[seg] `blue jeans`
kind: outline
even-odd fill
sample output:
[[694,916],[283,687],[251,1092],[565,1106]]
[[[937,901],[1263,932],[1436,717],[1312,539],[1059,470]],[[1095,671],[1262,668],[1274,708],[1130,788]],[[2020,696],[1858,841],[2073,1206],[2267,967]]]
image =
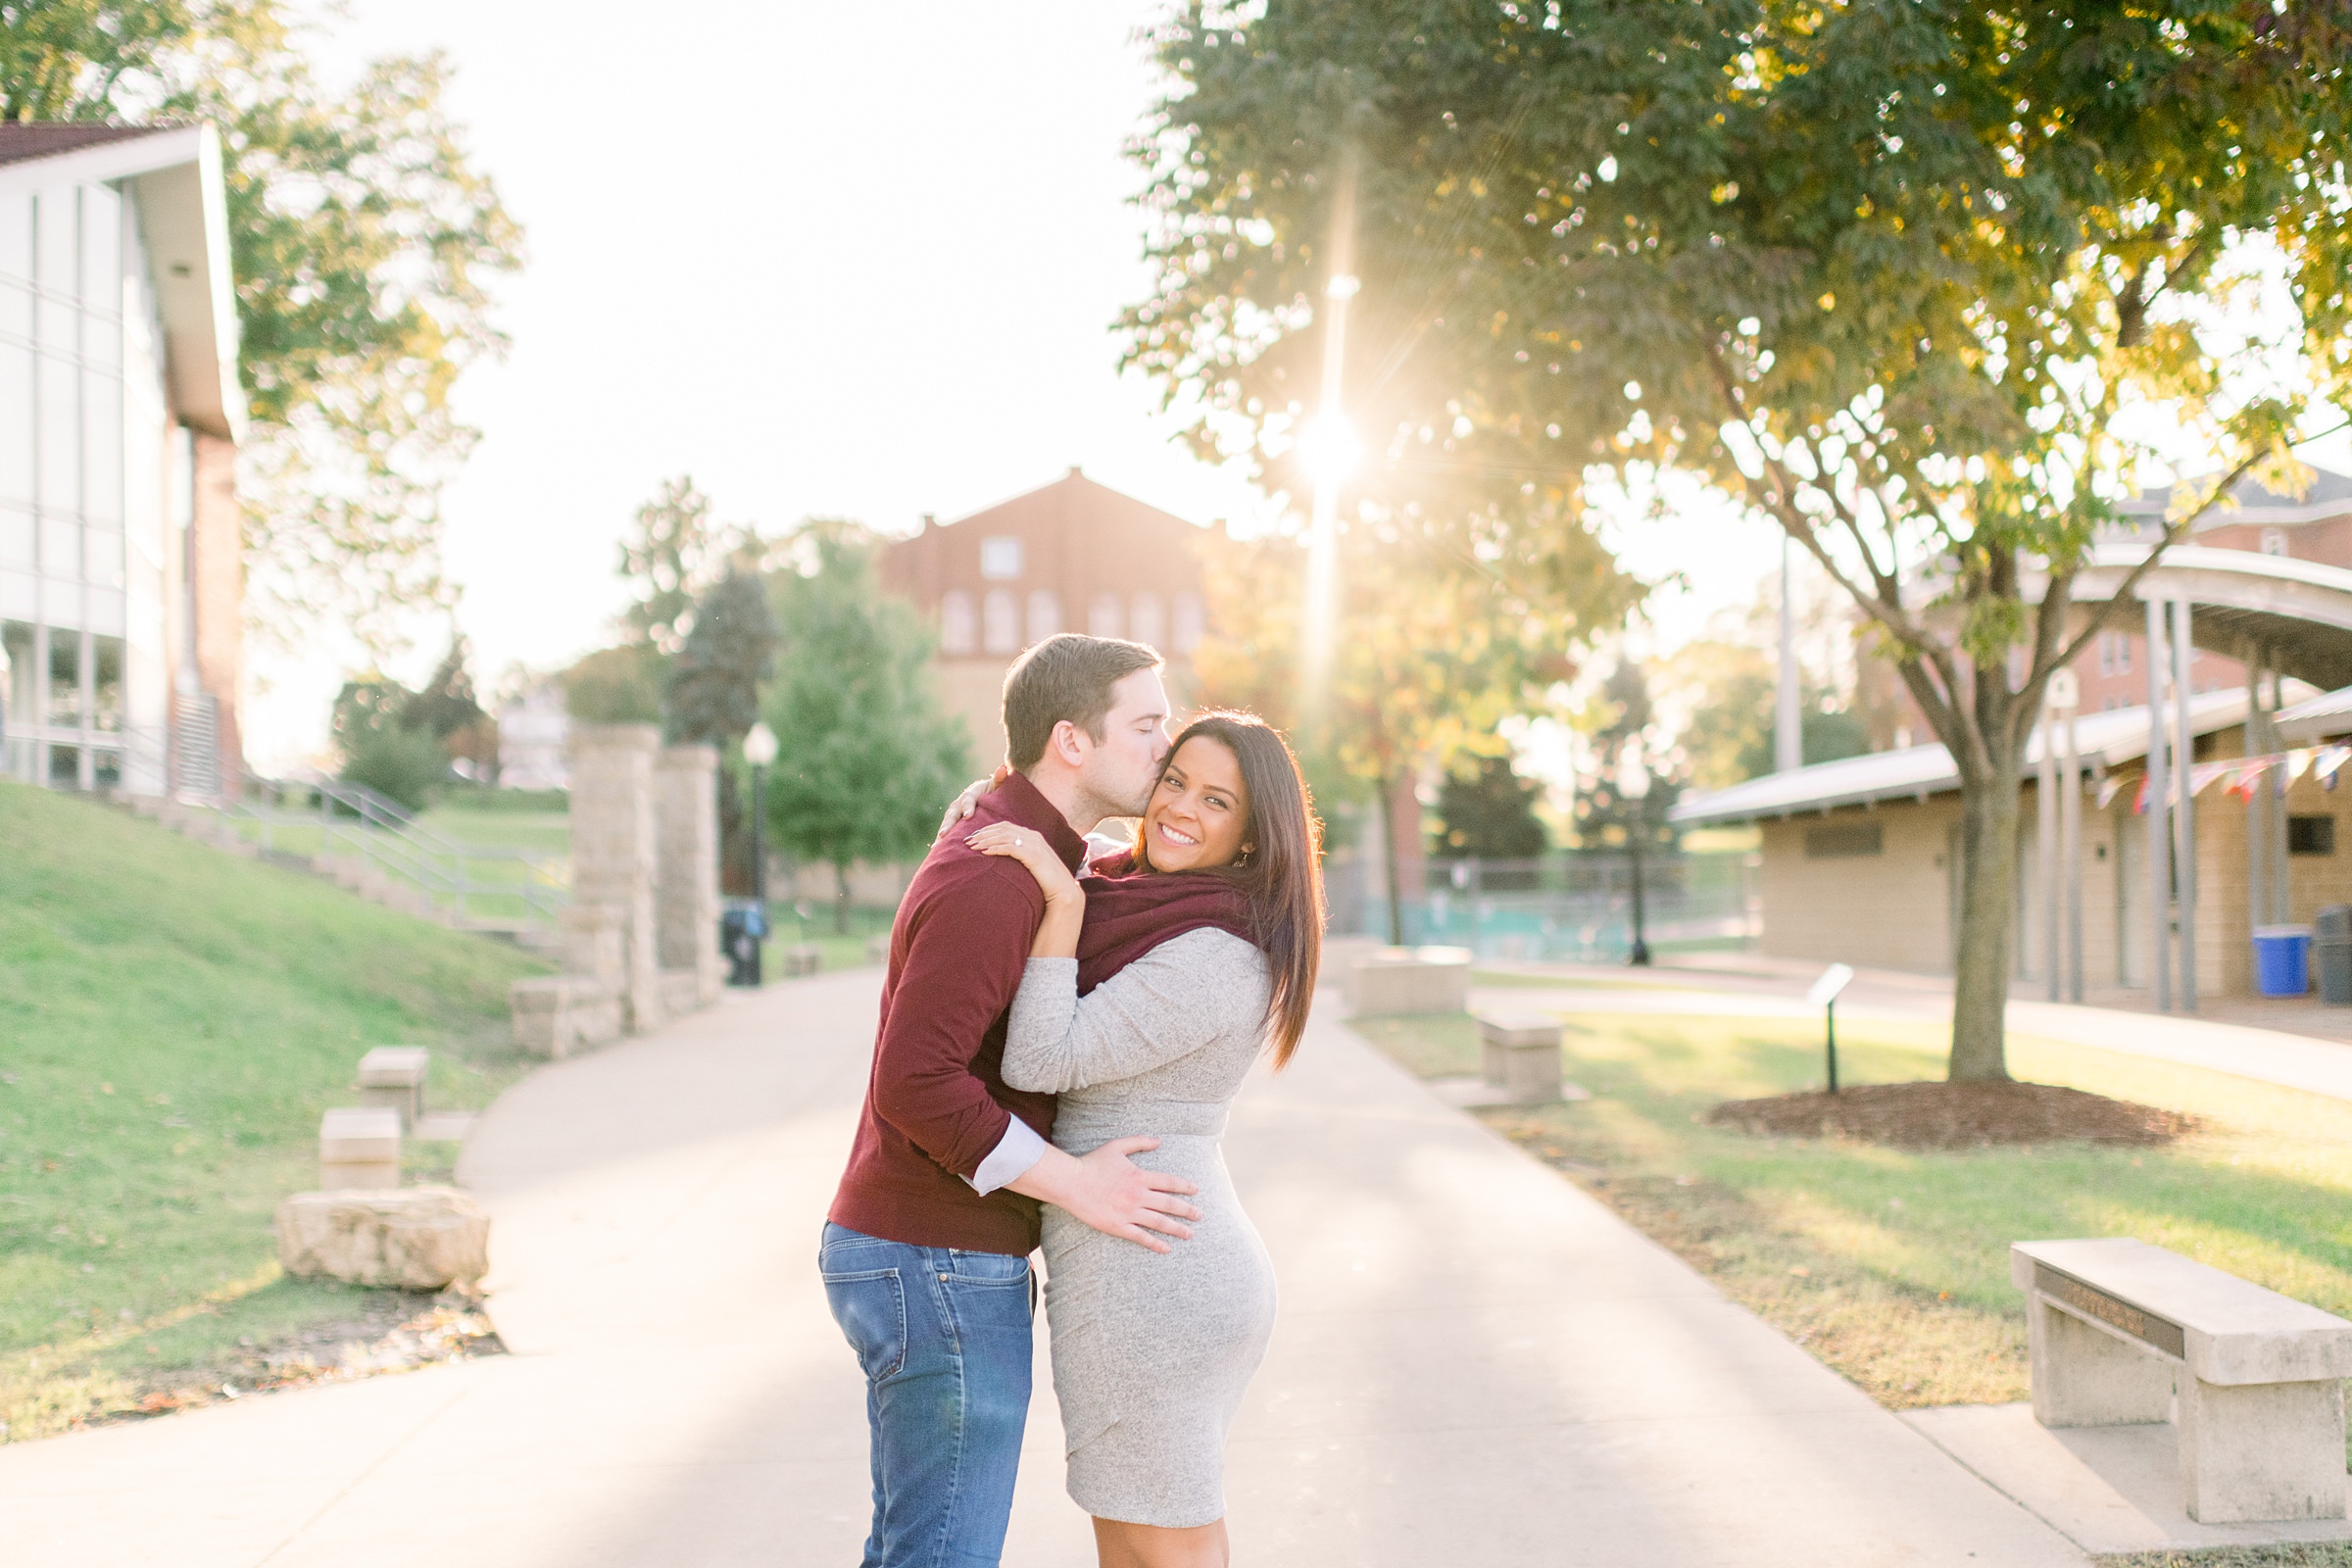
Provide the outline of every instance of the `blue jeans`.
[[1032,1382],[1032,1296],[1028,1258],[889,1242],[829,1223],[824,1225],[818,1262],[830,1306],[867,1378],[874,1519],[862,1559],[863,1568],[996,1568],[1003,1552]]

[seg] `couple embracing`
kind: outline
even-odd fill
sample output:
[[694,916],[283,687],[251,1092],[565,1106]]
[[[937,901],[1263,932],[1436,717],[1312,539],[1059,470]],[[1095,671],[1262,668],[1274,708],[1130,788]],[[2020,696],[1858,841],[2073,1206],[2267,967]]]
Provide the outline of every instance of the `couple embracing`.
[[[1141,644],[1065,634],[1035,645],[1007,673],[1003,706],[1011,769],[993,790],[968,792],[909,887],[895,923],[872,1075],[852,1153],[823,1233],[819,1261],[831,1308],[866,1373],[874,1513],[863,1568],[980,1568],[1000,1562],[1030,1395],[1035,1294],[1028,1253],[1043,1245],[1054,1381],[1067,1437],[1068,1493],[1092,1517],[1102,1568],[1190,1568],[1228,1562],[1221,1467],[1227,1427],[1267,1345],[1275,1309],[1274,1271],[1226,1175],[1218,1145],[1231,1100],[1261,1054],[1280,1067],[1298,1044],[1312,997],[1322,925],[1317,824],[1297,763],[1279,734],[1248,714],[1207,713],[1169,742],[1158,656]],[[1110,818],[1141,818],[1133,844],[1099,858],[1084,835]]]

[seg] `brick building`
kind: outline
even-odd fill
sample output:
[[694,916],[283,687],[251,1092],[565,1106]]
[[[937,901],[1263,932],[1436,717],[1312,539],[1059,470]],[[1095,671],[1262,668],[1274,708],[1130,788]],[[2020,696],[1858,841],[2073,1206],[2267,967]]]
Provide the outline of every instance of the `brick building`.
[[0,122],[0,776],[63,787],[216,798],[239,787],[243,573],[233,460],[245,423],[220,145],[210,125],[162,126]]
[[926,516],[919,533],[890,545],[881,561],[884,587],[911,601],[929,618],[937,638],[936,665],[943,708],[964,719],[977,766],[992,766],[1004,753],[1000,698],[1005,671],[1022,649],[1063,630],[1129,639],[1151,644],[1166,657],[1169,693],[1180,712],[1197,691],[1189,658],[1208,628],[1198,547],[1206,529],[1085,477],[1074,466],[1060,480],[946,524]]
[[[2201,548],[2242,550],[2352,569],[2352,478],[2319,469],[2307,496],[2299,501],[2278,494],[2249,479],[2233,491],[2234,509],[2210,515],[2182,542]],[[2148,699],[2144,638],[2137,630],[2105,631],[2077,662],[2083,711],[2095,712],[2145,705]],[[2245,664],[2222,653],[2198,649],[2190,661],[2190,685],[2197,694],[2244,687]],[[2153,536],[2171,500],[2168,491],[2150,491],[2121,509],[2132,525],[2110,537],[2125,540]]]

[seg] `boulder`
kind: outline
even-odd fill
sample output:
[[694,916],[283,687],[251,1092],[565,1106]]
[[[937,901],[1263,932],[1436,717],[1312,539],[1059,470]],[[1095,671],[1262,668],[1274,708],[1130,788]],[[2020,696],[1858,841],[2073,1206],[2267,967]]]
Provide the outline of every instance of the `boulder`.
[[275,1230],[280,1265],[291,1276],[323,1276],[365,1286],[431,1290],[479,1280],[487,1270],[488,1216],[468,1194],[443,1186],[393,1190],[352,1190],[297,1194],[283,1200],[276,1211]]

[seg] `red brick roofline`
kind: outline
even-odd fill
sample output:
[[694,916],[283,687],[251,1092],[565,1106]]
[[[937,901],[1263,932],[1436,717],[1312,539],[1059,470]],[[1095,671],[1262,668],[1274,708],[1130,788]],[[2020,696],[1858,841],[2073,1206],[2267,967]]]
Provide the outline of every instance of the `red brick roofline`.
[[122,141],[186,127],[172,122],[144,125],[129,125],[102,122],[0,122],[0,166],[65,154],[94,145]]
[[1079,466],[1072,465],[1063,477],[1048,484],[991,504],[946,523],[938,523],[932,514],[924,514],[924,526],[929,527],[951,527],[980,519],[1064,487],[1082,487],[1114,498],[1125,506],[1150,514],[1154,517],[1187,527],[1200,527],[1196,523],[1086,476]]

